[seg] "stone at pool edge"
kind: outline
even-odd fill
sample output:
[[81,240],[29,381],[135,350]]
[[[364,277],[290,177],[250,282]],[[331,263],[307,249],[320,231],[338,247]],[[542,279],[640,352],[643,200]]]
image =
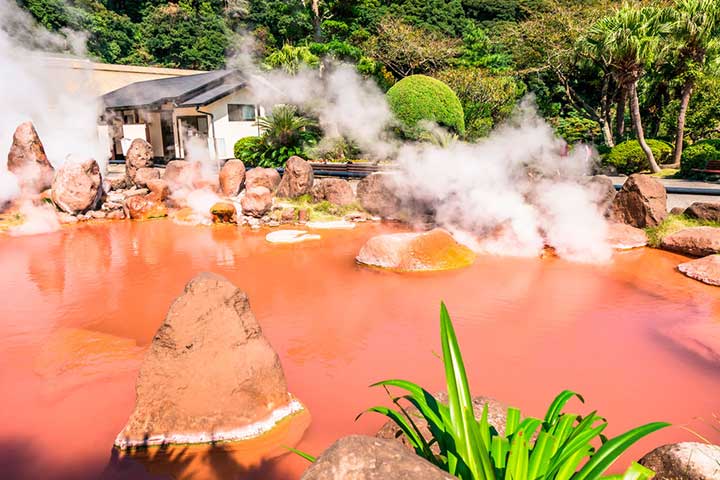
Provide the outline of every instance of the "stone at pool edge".
[[667,216],[667,194],[664,185],[656,179],[647,175],[639,174],[632,174],[625,182],[615,197],[610,208],[610,217],[613,221],[625,223],[640,228],[658,226]]
[[625,250],[643,247],[648,244],[648,238],[646,232],[643,230],[624,223],[610,223],[608,226],[608,233],[607,237],[609,243],[612,248],[620,250]]
[[659,447],[644,456],[639,463],[655,472],[654,480],[715,480],[720,479],[720,446],[710,444],[694,442],[684,442],[675,444],[670,444]]
[[369,480],[455,480],[455,478],[414,453],[410,452],[394,441],[359,435],[351,435],[338,440],[322,453],[312,465],[303,473],[301,480],[336,480],[340,479]]
[[210,441],[209,434],[214,434],[214,439],[231,441],[260,435],[272,429],[273,423],[262,425],[264,421],[279,412],[283,414],[278,420],[297,412],[303,406],[289,395],[279,357],[265,337],[251,310],[246,294],[225,278],[211,273],[201,273],[192,279],[171,306],[165,319],[155,335],[138,375],[135,406],[126,425],[116,438],[115,445],[121,448],[145,444],[154,445],[165,443],[202,443]]
[[663,249],[692,256],[699,257],[720,253],[720,228],[705,226],[693,227],[686,228],[666,236],[662,240],[660,245]]
[[472,250],[456,241],[450,233],[440,228],[425,232],[419,232],[384,234],[370,238],[361,249],[356,259],[357,263],[399,272],[424,272],[456,269],[469,266],[475,261],[476,255]]
[[686,262],[681,264],[677,267],[679,271],[689,277],[707,284],[715,286],[720,286],[720,254],[715,254]]

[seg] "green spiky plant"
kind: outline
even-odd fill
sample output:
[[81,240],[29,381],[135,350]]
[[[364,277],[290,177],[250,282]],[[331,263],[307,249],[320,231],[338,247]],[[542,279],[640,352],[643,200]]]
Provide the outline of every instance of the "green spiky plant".
[[[441,304],[440,318],[442,351],[447,384],[448,404],[442,403],[426,390],[415,384],[404,380],[388,380],[379,382],[373,386],[396,387],[405,390],[408,394],[392,399],[398,410],[381,406],[367,410],[385,415],[396,423],[417,454],[444,470],[464,480],[648,480],[654,475],[652,471],[636,463],[632,464],[624,474],[603,476],[616,459],[640,438],[669,425],[661,422],[650,423],[630,430],[609,440],[602,434],[608,423],[594,412],[584,416],[562,412],[566,404],[573,396],[585,402],[579,394],[566,390],[559,394],[552,403],[543,420],[531,417],[521,418],[521,412],[515,408],[508,408],[505,434],[501,435],[488,422],[488,408],[485,404],[480,421],[474,416],[471,395],[460,350],[452,323],[445,305]],[[431,431],[431,439],[425,439],[412,417],[399,401],[405,400],[417,408]]]

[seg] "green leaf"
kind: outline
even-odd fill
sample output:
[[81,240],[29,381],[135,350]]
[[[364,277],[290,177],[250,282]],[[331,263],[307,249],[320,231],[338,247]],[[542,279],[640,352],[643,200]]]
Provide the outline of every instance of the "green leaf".
[[505,436],[510,437],[516,430],[520,420],[520,415],[521,413],[519,409],[512,407],[508,407],[506,415],[506,419]]
[[553,401],[548,410],[544,419],[545,423],[550,426],[554,425],[560,415],[562,410],[567,402],[573,397],[577,397],[580,401],[584,403],[584,399],[581,395],[569,390],[564,390]]
[[296,454],[312,463],[316,462],[316,457],[313,456],[309,454],[294,448],[285,446],[287,447],[283,447],[285,448],[291,452]]
[[626,450],[633,444],[643,437],[658,430],[666,427],[671,424],[663,422],[654,422],[635,428],[609,440],[605,443],[600,448],[576,475],[572,480],[593,480],[598,479],[613,462]]
[[510,451],[507,463],[506,478],[514,480],[523,480],[527,479],[528,469],[528,450],[527,443],[521,431],[514,435],[510,447]]
[[555,448],[555,438],[547,432],[541,430],[536,440],[530,456],[528,471],[528,479],[533,480],[545,474],[548,469],[553,452]]
[[[424,439],[407,421],[399,412],[382,406],[377,406],[368,409],[366,412],[376,412],[386,416],[395,422],[405,435],[410,443],[418,454],[422,456],[422,455],[425,450],[426,443]],[[357,416],[356,419],[363,415],[365,412],[363,412]]]
[[655,475],[654,471],[634,461],[624,474],[613,475],[602,477],[602,480],[650,480]]

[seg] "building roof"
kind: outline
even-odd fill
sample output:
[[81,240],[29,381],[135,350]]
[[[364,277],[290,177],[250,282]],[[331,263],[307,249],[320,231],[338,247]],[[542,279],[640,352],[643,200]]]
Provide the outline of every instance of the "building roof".
[[158,106],[168,102],[173,102],[179,106],[200,106],[209,104],[245,86],[245,81],[239,72],[231,70],[219,70],[205,73],[144,81],[134,83],[108,93],[102,96],[102,100],[106,108],[121,108]]

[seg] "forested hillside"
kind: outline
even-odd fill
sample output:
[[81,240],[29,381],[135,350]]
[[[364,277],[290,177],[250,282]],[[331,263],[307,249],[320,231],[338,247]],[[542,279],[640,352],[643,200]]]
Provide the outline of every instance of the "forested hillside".
[[[43,25],[54,32],[66,28],[88,32],[88,54],[105,62],[203,69],[223,68],[227,58],[232,56],[242,34],[249,33],[257,39],[256,56],[269,68],[283,68],[293,73],[302,63],[317,67],[327,55],[356,64],[359,72],[374,78],[384,90],[408,75],[423,73],[444,81],[457,93],[465,112],[465,138],[474,139],[487,134],[494,125],[506,118],[519,98],[529,92],[534,93],[541,112],[568,141],[591,140],[604,151],[629,139],[641,139],[639,147],[651,158],[644,137],[663,139],[674,145],[677,135],[688,143],[720,135],[720,82],[717,75],[720,28],[719,0],[642,1],[628,4],[607,0],[177,0],[16,0]],[[634,169],[623,156],[620,171]],[[670,158],[679,161],[681,150],[676,149]]]

